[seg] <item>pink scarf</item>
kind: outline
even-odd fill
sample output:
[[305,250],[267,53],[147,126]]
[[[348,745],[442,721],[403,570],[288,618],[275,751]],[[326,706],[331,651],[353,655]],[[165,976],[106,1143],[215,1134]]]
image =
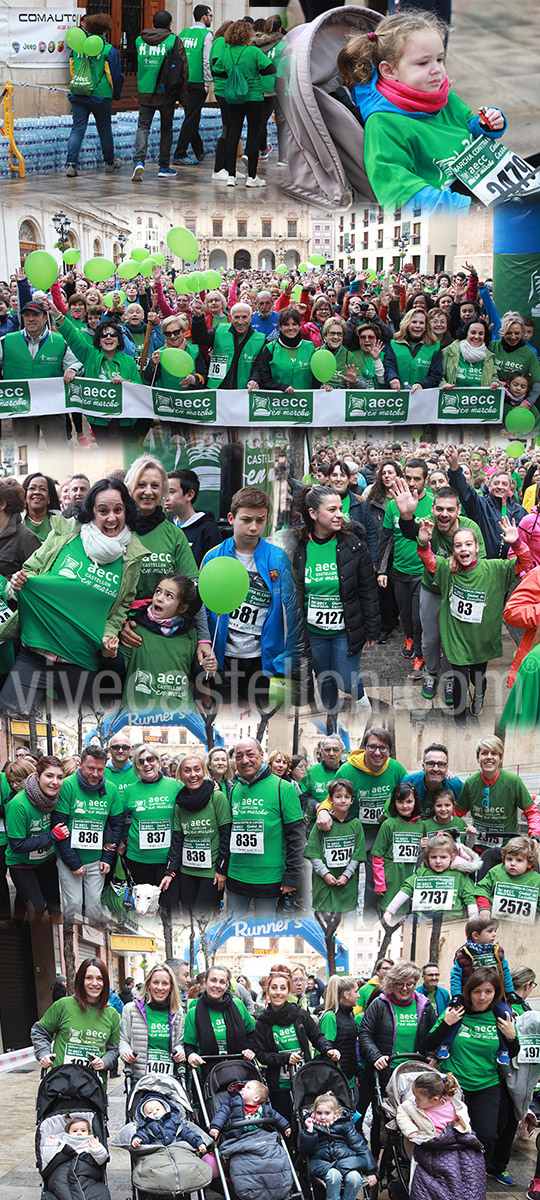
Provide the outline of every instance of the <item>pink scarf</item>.
[[388,100],[397,107],[408,112],[424,112],[429,115],[437,113],[447,104],[449,92],[449,80],[447,76],[437,92],[430,92],[418,91],[396,81],[382,79],[379,75],[376,86],[378,91]]

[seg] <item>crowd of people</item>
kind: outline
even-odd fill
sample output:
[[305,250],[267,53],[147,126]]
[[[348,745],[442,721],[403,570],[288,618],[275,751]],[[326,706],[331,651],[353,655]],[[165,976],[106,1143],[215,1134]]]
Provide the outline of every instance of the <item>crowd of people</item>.
[[494,919],[535,925],[540,902],[540,809],[521,777],[503,767],[504,745],[496,736],[481,737],[476,748],[476,769],[462,779],[449,768],[447,747],[435,741],[424,748],[421,770],[412,770],[391,756],[392,735],[380,725],[368,726],[359,745],[346,754],[340,736],[333,734],[320,740],[313,763],[305,754],[274,750],[267,757],[259,741],[247,736],[230,748],[194,749],[172,760],[144,742],[133,747],[126,732],[114,732],[105,747],[92,740],[78,757],[30,756],[23,747],[0,775],[3,819],[0,913],[11,918],[8,872],[15,890],[15,914],[39,920],[61,914],[68,923],[85,916],[94,925],[114,913],[114,887],[119,878],[155,889],[156,900],[170,913],[256,915],[309,909],[381,922],[390,931],[410,914],[429,918],[437,913],[448,919],[489,914]]
[[[186,1141],[204,1157],[217,1142],[226,1158],[231,1134],[245,1174],[232,1174],[239,1200],[253,1184],[249,1152],[256,1149],[255,1179],[260,1197],[287,1197],[290,1186],[287,1158],[281,1192],[276,1192],[266,1141],[253,1141],[265,1119],[298,1149],[311,1177],[322,1179],[332,1198],[355,1196],[360,1186],[381,1187],[396,1177],[388,1134],[381,1154],[381,1129],[391,1118],[402,1136],[411,1167],[408,1194],[418,1200],[436,1179],[447,1200],[460,1200],[465,1176],[479,1200],[485,1200],[487,1174],[508,1187],[516,1185],[509,1168],[515,1136],[527,1139],[537,1126],[538,1064],[529,1065],[528,1049],[538,1037],[539,1018],[528,1003],[537,982],[534,968],[508,960],[497,934],[497,922],[486,916],[470,919],[446,979],[435,960],[419,967],[412,961],[379,957],[370,978],[334,974],[325,982],[298,964],[268,956],[267,970],[255,988],[244,972],[233,977],[229,969],[216,962],[194,978],[186,961],[174,958],[151,966],[139,983],[129,976],[119,992],[112,990],[106,965],[99,959],[85,959],[78,968],[72,995],[65,990],[32,1026],[31,1037],[36,1057],[45,1073],[88,1064],[105,1085],[121,1064],[132,1087],[155,1076],[155,1091],[143,1088],[135,1122],[115,1137],[115,1144],[137,1151],[150,1143],[168,1146]],[[187,1124],[161,1083],[195,1073],[204,1082],[217,1059],[234,1055],[251,1069],[233,1080],[207,1113],[195,1109],[196,1124]],[[101,1165],[106,1158],[87,1118],[76,1109],[68,1114],[65,1132],[56,1128],[44,1162],[58,1169],[63,1159],[54,1159],[79,1135],[85,1142],[73,1149]],[[314,1059],[318,1066],[308,1103],[293,1083],[298,1068]],[[540,1193],[538,1162],[526,1196],[532,1200]],[[399,1062],[416,1055],[402,1084]],[[87,1196],[83,1170],[78,1190]]]

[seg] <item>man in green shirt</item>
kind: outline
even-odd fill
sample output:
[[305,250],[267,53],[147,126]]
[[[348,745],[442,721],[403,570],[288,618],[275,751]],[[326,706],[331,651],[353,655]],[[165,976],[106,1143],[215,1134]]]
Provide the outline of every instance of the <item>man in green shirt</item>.
[[[420,590],[423,568],[414,543],[404,536],[400,526],[400,512],[395,499],[391,500],[386,507],[379,547],[379,559],[377,567],[377,580],[380,587],[387,588],[389,573],[393,583],[400,616],[404,629],[406,638],[402,653],[405,658],[414,659],[412,671],[409,678],[418,679],[423,677],[422,632],[420,617]],[[416,513],[417,518],[430,516],[433,499],[433,493],[425,488],[428,471],[426,462],[418,458],[410,458],[405,464],[404,477],[412,495],[417,500]]]
[[[453,706],[453,678],[441,644],[439,621],[441,602],[440,589],[428,571],[424,570],[421,582],[419,601],[419,612],[421,625],[422,651],[426,671],[421,693],[424,698],[432,699],[436,696],[439,674],[445,675],[445,704]],[[478,541],[478,559],[485,559],[486,551],[483,536],[476,522],[462,515],[458,494],[452,487],[440,487],[434,495],[431,511],[434,523],[431,545],[433,552],[440,557],[450,558],[452,551],[452,539],[457,530],[463,528],[472,529]],[[415,516],[419,498],[413,494],[405,481],[397,478],[393,489],[395,502],[400,512],[399,528],[401,533],[414,545],[419,528]]]
[[235,747],[236,780],[230,794],[232,814],[231,849],[227,880],[227,904],[229,916],[247,916],[252,901],[255,916],[269,917],[275,910],[278,898],[299,891],[304,875],[303,852],[305,845],[305,835],[300,804],[294,785],[273,775],[264,760],[264,750],[255,738],[246,738]]
[[[155,112],[160,112],[160,137],[158,178],[171,179],[176,177],[176,171],[169,166],[173,132],[173,121],[176,103],[185,104],[188,90],[188,63],[181,39],[171,32],[172,15],[164,9],[153,14],[152,29],[144,29],[136,40],[137,60],[137,85],[139,113],[134,152],[134,169],[131,177],[133,182],[141,182],[144,174],[148,137]],[[166,57],[173,52],[181,62],[177,91],[166,91],[161,79]]]
[[109,780],[117,789],[122,798],[127,788],[139,781],[131,762],[131,755],[132,749],[127,732],[120,731],[110,737],[108,743],[109,758],[105,770],[105,781]]
[[183,165],[191,165],[194,161],[188,157],[188,148],[191,143],[197,163],[203,160],[205,153],[203,143],[198,130],[203,106],[212,81],[210,65],[210,52],[212,45],[211,27],[213,16],[211,7],[204,4],[197,4],[193,11],[194,22],[192,26],[183,29],[180,34],[188,59],[189,81],[185,114],[174,155],[173,162]]
[[88,923],[99,924],[102,919],[101,893],[122,836],[124,820],[122,802],[116,787],[104,777],[108,752],[100,746],[92,744],[84,748],[79,770],[64,781],[58,799],[56,811],[59,820],[67,825],[70,835],[58,843],[58,871],[60,883],[63,919],[70,924],[84,914]]

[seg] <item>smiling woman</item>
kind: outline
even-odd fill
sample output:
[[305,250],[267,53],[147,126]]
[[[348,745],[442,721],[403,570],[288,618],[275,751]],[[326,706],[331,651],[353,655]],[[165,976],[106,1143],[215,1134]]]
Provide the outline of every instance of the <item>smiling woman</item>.
[[107,1072],[113,1069],[118,1059],[120,1019],[116,1010],[109,1005],[110,981],[105,963],[96,958],[88,958],[81,963],[75,977],[74,995],[62,998],[55,1002],[32,1027],[31,1038],[37,1060],[43,1069],[56,1068],[68,1063],[90,1066],[98,1073],[106,1087]]

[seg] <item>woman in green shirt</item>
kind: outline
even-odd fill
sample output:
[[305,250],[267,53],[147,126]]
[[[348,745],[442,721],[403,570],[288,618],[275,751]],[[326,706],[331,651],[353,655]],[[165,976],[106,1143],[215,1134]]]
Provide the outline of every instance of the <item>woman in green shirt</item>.
[[[124,814],[126,822],[123,839],[126,843],[126,862],[135,883],[159,886],[166,872],[166,863],[170,850],[177,785],[175,780],[165,776],[161,770],[159,756],[148,746],[143,744],[133,752],[132,764],[138,780],[127,789],[124,798]],[[178,885],[168,894],[166,908],[178,907]]]
[[56,1068],[69,1063],[93,1067],[106,1087],[107,1072],[114,1069],[118,1058],[120,1021],[118,1013],[109,1003],[110,987],[109,975],[105,965],[99,958],[87,958],[80,965],[75,977],[74,994],[58,999],[31,1028],[31,1038],[36,1057],[42,1069]]
[[28,775],[21,790],[15,794],[6,806],[5,815],[7,844],[4,858],[17,893],[17,904],[31,919],[42,920],[47,910],[50,917],[60,913],[59,885],[55,849],[57,841],[69,835],[68,827],[56,821],[53,816],[64,777],[61,760],[53,756],[42,756],[33,773]]
[[501,984],[497,971],[490,968],[478,968],[469,977],[463,988],[463,1004],[457,1007],[449,1007],[439,1018],[425,1039],[423,1048],[425,1052],[436,1051],[441,1044],[446,1042],[455,1024],[460,1025],[450,1045],[450,1056],[443,1061],[459,1081],[469,1113],[473,1131],[484,1147],[488,1172],[497,1137],[497,1128],[502,1089],[505,1085],[499,1079],[497,1059],[500,1047],[499,1031],[507,1043],[510,1059],[515,1058],[519,1051],[519,1042],[516,1035],[515,1023],[509,1016],[497,1018],[493,1011],[494,1005],[503,998]]
[[112,665],[118,651],[118,635],[135,594],[145,550],[132,531],[136,521],[136,509],[123,483],[106,477],[92,486],[72,519],[58,518],[54,529],[43,544],[12,577],[10,587],[18,599],[18,610],[2,625],[2,639],[12,640],[20,636],[22,645],[0,694],[0,709],[12,712],[28,712],[38,704],[50,685],[65,693],[70,705],[81,702],[81,685],[87,690],[101,665]]
[[86,376],[95,379],[103,379],[111,383],[121,383],[123,380],[140,383],[140,374],[133,356],[124,352],[124,337],[121,325],[106,313],[96,328],[91,341],[77,326],[81,323],[75,321],[68,315],[64,315],[50,303],[56,326],[68,345],[83,364]]
[[129,1066],[132,1078],[136,1080],[146,1074],[171,1075],[175,1067],[185,1060],[183,1045],[184,1016],[181,999],[174,974],[166,963],[155,964],[146,975],[142,997],[126,1004],[122,1013],[120,1027],[120,1054],[124,1063]]
[[32,473],[25,478],[22,485],[26,499],[26,509],[24,520],[26,527],[38,537],[41,542],[45,541],[52,529],[51,515],[60,515],[60,504],[55,484],[52,478],[38,473]]
[[192,1068],[203,1067],[205,1076],[214,1064],[209,1060],[219,1056],[239,1054],[250,1061],[256,1057],[251,1045],[255,1023],[242,1002],[230,989],[231,975],[229,969],[215,964],[206,973],[204,979],[205,990],[195,1002],[187,1008],[184,1030],[184,1047],[188,1062]]
[[443,363],[443,379],[441,385],[442,390],[452,390],[456,387],[465,388],[490,387],[493,391],[501,386],[497,373],[494,356],[488,348],[491,340],[491,333],[482,320],[474,318],[464,326],[464,336],[459,340],[454,341],[442,351]]
[[[267,183],[257,175],[260,136],[264,110],[264,80],[276,74],[276,67],[261,50],[252,44],[254,36],[252,27],[242,20],[235,20],[224,32],[223,41],[216,45],[212,61],[212,75],[218,85],[223,82],[223,94],[228,111],[227,132],[226,167],[228,174],[228,185],[235,186],[237,147],[241,136],[244,118],[247,118],[248,129],[246,147],[248,170],[247,187],[264,187]],[[238,71],[244,80],[234,89],[233,85]]]
[[174,815],[172,843],[167,862],[166,873],[160,884],[165,891],[173,883],[179,869],[180,901],[183,911],[218,914],[223,896],[230,853],[230,837],[232,821],[230,804],[227,797],[209,776],[204,755],[195,752],[185,756],[179,764],[177,773],[180,789],[177,793]]
[[287,307],[279,313],[279,336],[264,345],[253,365],[251,375],[247,386],[249,391],[264,389],[280,390],[290,394],[305,388],[311,389],[320,386],[311,371],[311,360],[315,351],[314,343],[310,340],[302,337],[301,327],[302,318],[299,310],[294,307]]

